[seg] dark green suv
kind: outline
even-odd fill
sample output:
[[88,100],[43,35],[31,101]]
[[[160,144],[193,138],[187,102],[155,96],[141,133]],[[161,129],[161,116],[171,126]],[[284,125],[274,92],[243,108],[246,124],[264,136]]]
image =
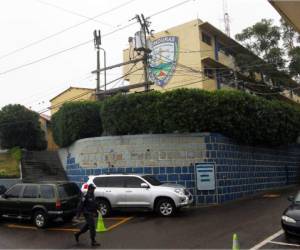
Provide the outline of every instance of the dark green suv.
[[12,218],[33,220],[34,224],[39,228],[44,228],[49,221],[60,217],[66,221],[71,221],[75,215],[78,203],[81,195],[81,191],[75,183],[67,182],[54,182],[50,183],[23,183],[14,185],[3,194],[0,198],[0,217],[5,218]]

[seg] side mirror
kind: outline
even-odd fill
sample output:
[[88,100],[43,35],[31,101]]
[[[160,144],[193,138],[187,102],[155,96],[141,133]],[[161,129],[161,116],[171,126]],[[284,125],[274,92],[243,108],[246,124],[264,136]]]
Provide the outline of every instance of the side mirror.
[[150,188],[148,184],[144,183],[142,183],[141,186],[141,188],[146,188],[146,189]]
[[294,200],[294,196],[290,196],[288,197],[288,201],[289,201],[293,202]]

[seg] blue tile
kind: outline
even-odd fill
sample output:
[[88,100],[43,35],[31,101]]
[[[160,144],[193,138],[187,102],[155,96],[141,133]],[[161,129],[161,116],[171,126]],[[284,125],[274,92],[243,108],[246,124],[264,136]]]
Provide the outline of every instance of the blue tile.
[[160,174],[165,174],[166,173],[166,169],[167,168],[163,167],[158,168],[160,169]]
[[100,175],[102,173],[101,169],[95,169],[94,174],[96,175]]
[[144,170],[143,168],[139,167],[140,168],[135,168],[133,169],[134,173],[141,174],[143,174]]
[[173,173],[174,173],[174,167],[167,167],[167,172],[168,174]]
[[133,171],[133,169],[131,168],[126,168],[126,173],[132,173]]
[[158,173],[159,175],[159,168],[158,167],[154,167],[153,170],[153,174],[157,175]]
[[182,167],[182,173],[188,173],[188,167]]
[[180,180],[189,181],[193,180],[192,179],[192,178],[191,174],[181,174],[180,176]]
[[178,181],[178,175],[174,174],[169,174],[171,175],[168,175],[167,179],[168,177],[168,181]]
[[158,175],[157,177],[159,181],[164,182],[168,181],[167,180],[167,176],[165,175]]
[[175,167],[175,173],[180,174],[181,172],[181,167]]
[[190,166],[189,169],[189,173],[194,173],[195,171],[195,167],[194,166]]
[[144,169],[144,173],[147,174],[152,174],[152,168],[151,167],[147,167],[145,168]]

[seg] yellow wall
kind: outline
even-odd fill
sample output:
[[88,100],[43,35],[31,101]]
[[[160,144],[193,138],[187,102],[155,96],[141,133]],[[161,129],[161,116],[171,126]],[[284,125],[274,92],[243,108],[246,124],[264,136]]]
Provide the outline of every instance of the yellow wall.
[[[154,34],[155,35],[149,39],[155,40],[161,37],[170,36],[177,36],[179,39],[179,52],[177,64],[176,69],[173,76],[170,80],[165,86],[161,87],[156,85],[152,85],[151,88],[152,89],[160,91],[164,91],[169,89],[173,89],[181,87],[192,88],[202,88],[202,75],[200,72],[202,70],[201,65],[201,59],[198,53],[181,53],[188,50],[191,51],[200,51],[199,36],[199,20],[194,20],[194,21]],[[144,82],[143,73],[143,69],[142,69],[124,78],[129,80],[131,84],[139,83]],[[129,61],[129,49],[123,51],[123,57],[124,61]],[[189,70],[180,66],[180,64],[185,65],[191,67],[199,72],[192,72]],[[123,73],[125,74],[131,69],[132,65],[126,65],[123,69]],[[143,64],[140,62],[131,70],[133,71],[137,69],[142,68]],[[134,92],[142,91],[143,88],[131,90]]]
[[[209,90],[213,90],[217,89],[217,81],[215,76],[214,79],[209,79],[203,74],[204,66],[201,62],[201,60],[208,57],[216,61],[215,54],[215,35],[208,31],[201,28],[202,21],[198,20],[196,20],[177,26],[155,34],[149,39],[155,40],[161,37],[170,36],[177,36],[179,40],[179,55],[175,72],[169,82],[165,86],[161,87],[157,85],[152,85],[150,88],[155,90],[162,91],[170,90],[182,87],[187,88],[197,88]],[[132,74],[124,78],[132,84],[144,82],[143,69],[143,65],[141,61],[134,67],[130,64],[123,67],[123,73],[126,74],[131,69]],[[222,51],[218,51],[218,62],[231,69],[234,69],[234,58],[230,55],[225,55]],[[127,49],[123,51],[123,60],[127,61],[130,59],[137,58],[137,54],[131,49]],[[211,46],[202,41],[202,32],[204,32],[211,37]],[[188,69],[184,68],[183,65],[193,68],[196,72],[192,72]],[[145,90],[142,88],[137,89],[133,89],[132,92],[139,92]],[[221,41],[226,48],[226,44]],[[206,67],[211,67],[213,66],[206,65]],[[135,70],[139,71],[134,72]]]
[[45,138],[47,142],[47,150],[49,151],[53,151],[58,149],[59,148],[55,143],[53,138],[53,134],[51,129],[50,126],[50,122],[45,119],[40,117],[39,121],[40,121],[41,128],[44,132],[45,134]]
[[71,88],[67,90],[51,100],[50,99],[51,107],[51,115],[58,111],[62,104],[66,102],[84,100],[95,100],[95,90],[90,89],[72,88],[71,86]]

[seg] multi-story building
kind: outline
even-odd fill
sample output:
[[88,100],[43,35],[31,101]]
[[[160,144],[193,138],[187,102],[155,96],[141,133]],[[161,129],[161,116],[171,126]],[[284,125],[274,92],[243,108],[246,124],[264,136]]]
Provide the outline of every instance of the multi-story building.
[[[198,19],[154,34],[148,38],[152,42],[148,43],[152,51],[149,56],[148,79],[155,84],[150,88],[159,91],[164,91],[183,87],[188,88],[197,88],[207,90],[214,90],[224,88],[242,87],[251,92],[255,93],[255,84],[259,85],[263,83],[268,88],[268,84],[273,85],[275,84],[264,80],[264,73],[257,73],[252,70],[247,72],[247,68],[267,64],[265,62],[240,44],[209,23]],[[139,61],[136,65],[128,64],[123,67],[123,72],[130,84],[134,84],[144,82],[144,76],[143,63]],[[244,65],[242,71],[239,67],[236,58],[241,55],[248,55],[255,59],[257,65]],[[123,51],[123,56],[124,62],[141,57],[135,49],[133,43],[131,46]],[[144,90],[142,88],[132,90],[138,92]],[[291,95],[284,95],[289,98]]]
[[90,88],[74,87],[69,87],[69,88],[62,92],[57,95],[50,100],[51,105],[50,107],[51,115],[52,115],[57,112],[62,105],[67,102],[83,100],[96,100],[96,98],[95,89]]

